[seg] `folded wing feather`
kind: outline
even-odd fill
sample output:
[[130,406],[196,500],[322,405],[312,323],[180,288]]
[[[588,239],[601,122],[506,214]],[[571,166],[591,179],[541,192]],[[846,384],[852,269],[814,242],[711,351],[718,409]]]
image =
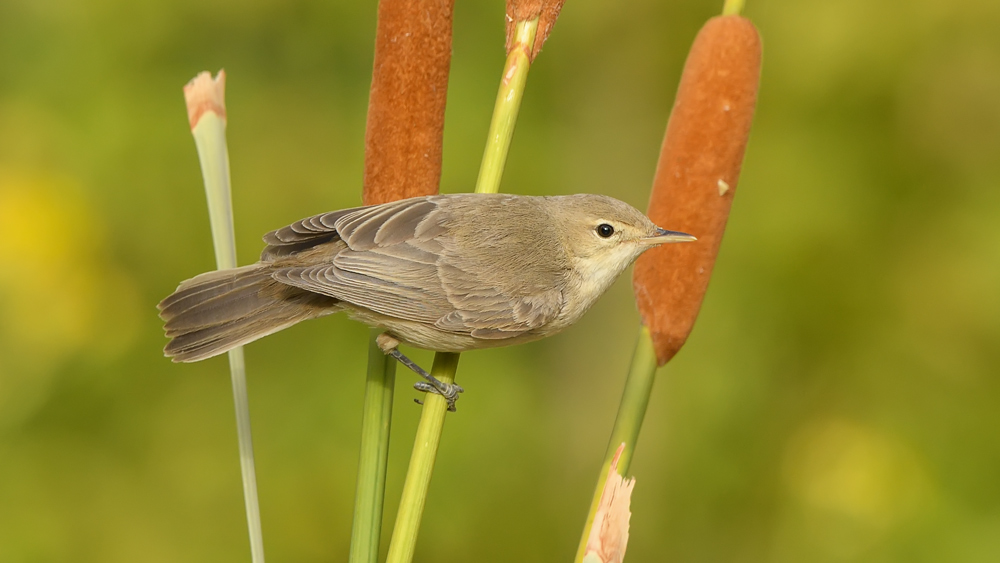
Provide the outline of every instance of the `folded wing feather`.
[[517,295],[466,269],[449,236],[448,224],[452,219],[446,195],[398,201],[388,204],[329,213],[307,218],[264,236],[268,245],[261,258],[273,260],[315,245],[338,239],[347,245],[322,264],[296,264],[277,269],[272,277],[279,282],[324,295],[388,316],[429,324],[442,330],[491,339],[510,338],[544,325],[557,316],[562,306],[562,295],[555,289],[532,295]]

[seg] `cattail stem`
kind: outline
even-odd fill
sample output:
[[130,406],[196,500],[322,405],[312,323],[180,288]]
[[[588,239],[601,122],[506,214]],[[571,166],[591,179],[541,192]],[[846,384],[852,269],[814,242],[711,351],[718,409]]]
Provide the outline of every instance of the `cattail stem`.
[[[442,140],[452,41],[453,0],[379,0],[374,62],[366,128],[364,185],[362,199],[365,205],[380,204],[401,199],[437,193],[441,170]],[[395,361],[387,358],[375,342],[377,331],[371,334],[368,351],[369,358],[350,556],[350,563],[373,563],[377,562],[381,533],[395,369]]]
[[[615,446],[625,441],[622,472],[628,467],[650,395],[657,365],[664,365],[680,349],[691,331],[706,291],[737,184],[756,101],[761,56],[759,35],[751,22],[737,15],[742,8],[743,1],[726,1],[725,15],[710,19],[697,36],[688,55],[663,142],[650,203],[649,217],[655,222],[695,234],[700,239],[691,249],[660,248],[643,255],[636,263],[633,280],[643,324],[610,443]],[[596,509],[594,503],[588,518],[576,561],[581,561]],[[611,446],[605,458],[605,472],[614,452]],[[603,472],[599,477],[598,496],[606,478]]]
[[657,364],[657,360],[649,330],[644,325],[640,331],[616,419],[600,473],[599,478],[575,559],[575,563],[582,563],[585,555],[588,541],[609,473],[609,469],[619,447],[623,446],[618,462],[618,474],[623,475],[628,471],[654,383]]
[[[387,557],[386,563],[409,563],[412,559],[428,489],[448,406],[446,400],[440,395],[428,393],[425,398],[408,469],[405,479],[395,526]],[[431,374],[445,384],[453,383],[460,355],[455,353],[436,353]]]
[[[410,563],[414,549],[447,408],[447,402],[438,395],[428,394],[423,407],[386,563]],[[510,144],[530,65],[529,55],[533,50],[538,21],[537,17],[528,21],[516,22],[514,47],[509,50],[495,106],[486,147],[475,191],[479,193],[497,193]],[[453,353],[436,353],[434,361],[432,375],[446,384],[454,382],[460,354]]]
[[745,0],[725,0],[722,15],[739,15],[741,14],[745,4]]
[[532,51],[538,24],[538,17],[529,21],[516,22],[514,42],[507,57],[495,105],[483,158],[475,189],[475,193],[499,193],[499,187],[525,86],[530,65],[529,55]]
[[[203,72],[184,88],[191,128],[196,144],[204,180],[217,265],[218,269],[235,268],[237,264],[231,198],[229,162],[226,135],[226,117],[224,105],[225,74],[221,70],[213,82],[208,72]],[[256,480],[243,349],[238,347],[228,352],[237,425],[239,452],[252,561],[256,563],[265,563]]]
[[383,331],[372,328],[368,356],[368,366],[363,413],[361,447],[357,481],[353,524],[349,559],[350,563],[377,563],[383,511],[383,506],[395,379],[396,361],[384,354],[374,340]]

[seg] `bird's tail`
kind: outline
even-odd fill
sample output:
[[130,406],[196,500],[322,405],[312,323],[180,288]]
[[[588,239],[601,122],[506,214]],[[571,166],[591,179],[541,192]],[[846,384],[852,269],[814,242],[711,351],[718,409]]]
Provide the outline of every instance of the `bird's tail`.
[[159,315],[165,322],[165,334],[171,340],[164,349],[164,354],[177,362],[193,362],[217,355],[288,327],[301,321],[338,311],[336,299],[288,286],[274,280],[271,275],[273,267],[269,264],[256,264],[246,267],[208,272],[182,282],[174,292],[158,304]]

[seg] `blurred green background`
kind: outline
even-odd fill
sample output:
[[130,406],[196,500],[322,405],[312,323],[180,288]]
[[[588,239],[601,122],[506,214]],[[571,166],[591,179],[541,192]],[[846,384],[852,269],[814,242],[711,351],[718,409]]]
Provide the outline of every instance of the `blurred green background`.
[[[750,0],[746,12],[763,32],[765,55],[759,108],[730,225],[702,315],[686,348],[661,373],[631,471],[637,478],[628,561],[724,562],[1000,562],[1000,4],[994,0],[914,0],[909,2]],[[226,68],[235,214],[241,263],[255,261],[263,233],[301,217],[359,203],[367,95],[372,63],[376,2],[317,0],[246,1],[6,0],[0,3],[0,294],[0,562],[249,561],[227,361],[175,366],[160,355],[164,341],[154,305],[182,280],[214,266],[200,173],[180,88],[200,70]],[[626,275],[577,326],[545,342],[464,354],[458,378],[467,390],[457,414],[449,415],[417,551],[417,561],[568,561],[573,554],[610,429],[639,322]],[[570,1],[531,74],[502,190],[527,194],[608,193],[644,208],[660,141],[686,50],[702,22],[722,9],[720,1]],[[360,427],[367,328],[337,316],[306,323],[248,346],[249,382],[265,543],[271,561],[346,560]],[[443,192],[469,191],[474,183],[503,59],[503,5],[498,2],[457,2],[444,154]],[[410,374],[399,372],[387,498],[390,529],[418,414]]]

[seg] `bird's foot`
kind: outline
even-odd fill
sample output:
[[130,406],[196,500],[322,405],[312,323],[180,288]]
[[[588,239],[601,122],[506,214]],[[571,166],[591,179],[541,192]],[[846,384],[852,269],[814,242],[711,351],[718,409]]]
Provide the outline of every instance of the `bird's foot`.
[[[386,333],[382,333],[376,338],[376,342],[382,351],[422,377],[427,381],[414,383],[414,388],[420,391],[439,394],[447,401],[449,412],[456,412],[455,404],[458,398],[458,394],[465,391],[462,387],[453,383],[445,383],[434,377],[398,350],[399,341]],[[419,404],[424,404],[419,400],[414,400]]]
[[[415,382],[413,387],[419,391],[440,394],[447,402],[449,412],[456,412],[455,402],[458,400],[458,394],[465,391],[462,387],[453,383],[446,384],[435,378],[432,378],[435,383],[427,382]],[[419,405],[424,403],[418,399],[413,400]]]

